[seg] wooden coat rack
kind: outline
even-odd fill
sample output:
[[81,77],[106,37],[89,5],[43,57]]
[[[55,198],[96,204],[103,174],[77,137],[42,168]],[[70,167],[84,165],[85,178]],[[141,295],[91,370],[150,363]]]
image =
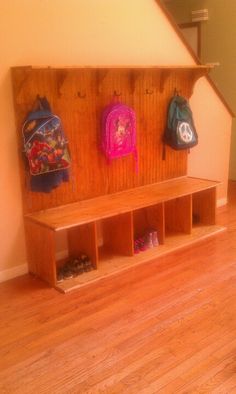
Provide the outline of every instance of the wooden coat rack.
[[[24,212],[26,220],[26,237],[29,266],[30,271],[64,292],[148,260],[219,230],[215,225],[216,182],[187,178],[187,152],[166,148],[166,159],[162,160],[163,143],[162,138],[166,122],[167,110],[170,99],[176,90],[187,98],[191,97],[195,81],[207,73],[209,68],[202,66],[178,67],[120,67],[52,68],[14,67],[12,71],[13,90],[19,151],[19,158]],[[72,161],[70,180],[48,194],[30,192],[28,185],[28,175],[22,159],[23,144],[21,129],[24,120],[38,94],[47,97],[55,114],[61,118],[69,144]],[[101,149],[101,116],[103,108],[114,99],[135,108],[137,120],[137,145],[139,160],[139,172],[135,174],[132,154],[116,160],[108,165]],[[75,256],[82,251],[90,255],[95,270],[61,284],[57,283],[57,268],[60,262],[56,261],[55,240],[55,233],[62,230],[67,230],[69,256]],[[134,253],[134,238],[144,226],[158,228],[160,244],[157,251],[150,251],[138,258]],[[98,228],[102,229],[104,242],[101,249],[98,240]],[[175,237],[173,243],[169,242],[171,232],[182,234],[182,238]],[[112,253],[104,258],[108,250]]]

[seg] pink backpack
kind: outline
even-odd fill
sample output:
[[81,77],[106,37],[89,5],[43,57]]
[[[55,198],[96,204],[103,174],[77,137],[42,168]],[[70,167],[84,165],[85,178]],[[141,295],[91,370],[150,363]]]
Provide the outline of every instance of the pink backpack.
[[136,172],[138,168],[137,165],[136,132],[136,119],[134,110],[126,105],[121,103],[112,103],[105,108],[102,115],[102,147],[105,154],[109,162],[113,159],[125,156],[133,152],[135,158],[136,164]]

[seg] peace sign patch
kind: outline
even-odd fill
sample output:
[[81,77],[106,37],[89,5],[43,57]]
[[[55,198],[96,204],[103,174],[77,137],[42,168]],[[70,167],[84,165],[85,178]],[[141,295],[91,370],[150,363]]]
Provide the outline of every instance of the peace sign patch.
[[192,142],[194,135],[193,131],[189,123],[180,121],[179,123],[178,121],[177,130],[178,136],[180,141],[185,143],[187,144],[191,142]]

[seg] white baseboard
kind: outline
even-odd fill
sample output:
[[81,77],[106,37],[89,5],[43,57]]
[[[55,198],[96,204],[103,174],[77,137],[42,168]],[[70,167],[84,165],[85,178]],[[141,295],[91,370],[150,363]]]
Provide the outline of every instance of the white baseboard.
[[226,205],[228,202],[227,198],[220,198],[222,199],[218,199],[217,202],[217,207],[220,207]]
[[27,264],[24,264],[14,267],[1,271],[0,272],[0,283],[14,278],[25,274],[28,272],[28,266]]
[[[17,277],[25,274],[28,273],[28,267],[27,263],[16,266],[2,271],[0,271],[0,283]],[[56,260],[60,260],[65,258],[68,256],[68,252],[69,251],[65,250],[56,253]]]

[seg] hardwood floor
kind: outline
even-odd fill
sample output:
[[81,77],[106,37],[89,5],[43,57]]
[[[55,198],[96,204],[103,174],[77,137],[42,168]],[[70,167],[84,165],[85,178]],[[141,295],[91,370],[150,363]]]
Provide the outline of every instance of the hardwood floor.
[[236,393],[236,201],[236,182],[231,182],[230,186],[229,205],[218,210],[218,222],[227,226],[227,231],[169,256],[164,257],[120,275],[65,295],[47,287],[44,283],[27,275],[4,283],[0,285],[1,312],[0,327],[0,393],[46,394],[73,393],[133,393],[137,394],[165,393],[216,393],[221,394]]

